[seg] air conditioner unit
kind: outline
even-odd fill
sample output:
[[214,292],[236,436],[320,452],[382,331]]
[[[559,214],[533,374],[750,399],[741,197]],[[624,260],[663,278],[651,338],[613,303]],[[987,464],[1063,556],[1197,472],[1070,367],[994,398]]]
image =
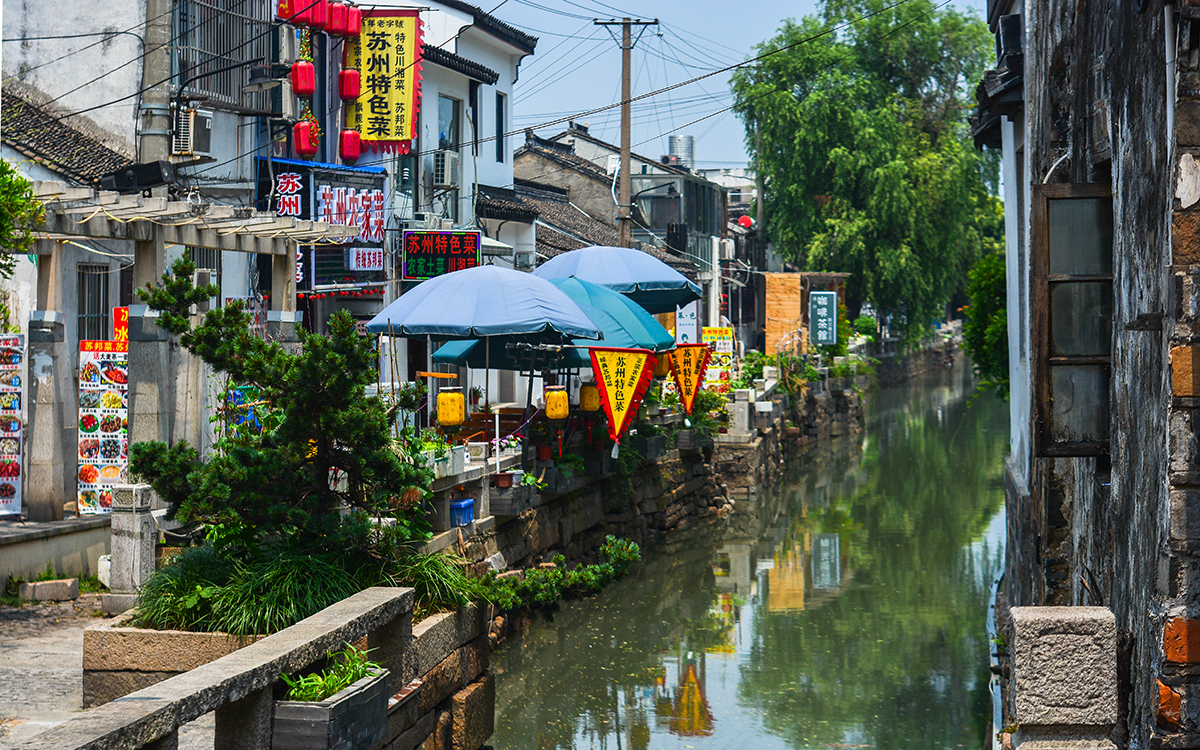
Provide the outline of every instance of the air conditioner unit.
[[[212,279],[213,271],[210,269],[198,268],[193,273],[192,277],[193,287],[198,288],[206,286],[212,283]],[[195,312],[201,313],[205,313],[209,311],[210,304],[209,300],[205,300],[194,305]]]
[[433,183],[435,188],[442,189],[457,189],[460,184],[460,154],[454,151],[438,150],[433,153]]
[[735,244],[733,240],[727,239],[720,239],[719,258],[722,260],[732,260],[735,256]]
[[172,145],[172,155],[198,157],[204,157],[211,156],[213,112],[196,109],[185,109],[177,112],[175,129]]

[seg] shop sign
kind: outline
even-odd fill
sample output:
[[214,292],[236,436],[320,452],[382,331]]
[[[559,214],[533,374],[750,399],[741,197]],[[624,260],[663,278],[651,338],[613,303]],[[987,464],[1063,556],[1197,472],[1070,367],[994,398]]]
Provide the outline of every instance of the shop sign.
[[809,314],[810,336],[813,343],[817,345],[833,345],[837,343],[837,311],[838,293],[829,291],[814,291],[809,293]]
[[691,414],[696,396],[704,380],[706,367],[712,354],[707,344],[701,343],[678,344],[675,350],[668,353],[675,381],[685,413]]
[[111,513],[113,485],[127,482],[128,443],[128,342],[85,340],[80,342],[79,375],[77,506],[79,514]]
[[681,344],[696,343],[700,341],[700,302],[696,300],[681,307],[677,307],[676,315],[675,336],[676,341]]
[[384,271],[384,252],[382,248],[360,247],[353,247],[348,250],[349,256],[349,269],[357,271]]
[[600,391],[602,404],[609,420],[609,436],[618,443],[621,436],[632,421],[643,396],[653,378],[654,358],[649,350],[639,349],[618,349],[590,348],[594,378]]
[[23,449],[25,359],[25,335],[0,335],[0,515],[22,513],[24,468]]
[[481,234],[477,231],[432,230],[428,231],[412,230],[403,232],[404,260],[402,278],[412,280],[423,280],[460,270],[481,265]]
[[129,318],[129,309],[127,306],[113,307],[113,340],[120,342],[128,342]]
[[701,334],[703,343],[709,346],[712,352],[705,375],[705,387],[712,388],[722,393],[728,392],[730,384],[734,350],[733,331],[732,327],[704,327]]
[[358,131],[364,148],[407,153],[416,134],[420,96],[421,48],[421,22],[418,10],[364,9],[361,36],[346,41],[344,68],[359,69],[362,83],[359,97],[347,105],[347,127]]

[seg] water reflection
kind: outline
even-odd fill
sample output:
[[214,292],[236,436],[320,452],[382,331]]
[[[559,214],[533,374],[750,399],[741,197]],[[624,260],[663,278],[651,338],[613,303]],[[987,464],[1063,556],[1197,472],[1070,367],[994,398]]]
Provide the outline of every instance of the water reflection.
[[987,728],[984,611],[988,585],[999,565],[1003,535],[1001,464],[1007,441],[1005,409],[988,398],[968,407],[962,368],[907,389],[880,392],[869,428],[861,435],[824,446],[792,465],[789,479],[776,492],[739,501],[738,511],[727,523],[686,531],[663,543],[632,575],[599,598],[565,607],[551,623],[534,621],[527,634],[493,656],[498,683],[495,747],[505,750],[528,748],[655,748],[978,747]]

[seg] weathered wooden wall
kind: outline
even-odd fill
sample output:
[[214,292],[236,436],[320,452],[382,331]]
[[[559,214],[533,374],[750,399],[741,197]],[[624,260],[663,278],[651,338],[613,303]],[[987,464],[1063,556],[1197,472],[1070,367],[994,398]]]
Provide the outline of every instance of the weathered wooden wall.
[[800,328],[803,314],[801,276],[795,273],[763,273],[765,280],[765,354],[775,356],[779,342]]

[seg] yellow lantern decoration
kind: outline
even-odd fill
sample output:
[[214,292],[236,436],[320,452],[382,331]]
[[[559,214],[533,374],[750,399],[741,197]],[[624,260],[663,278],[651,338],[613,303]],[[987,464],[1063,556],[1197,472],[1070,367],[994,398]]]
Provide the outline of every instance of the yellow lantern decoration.
[[437,415],[439,424],[445,427],[456,427],[462,425],[465,420],[465,398],[460,388],[444,389],[437,396]]
[[554,421],[566,420],[569,415],[569,397],[564,387],[560,386],[546,388],[545,395],[545,407],[547,419]]
[[654,377],[659,378],[667,378],[671,373],[671,361],[669,356],[665,353],[658,356],[653,372]]
[[581,386],[579,395],[580,409],[585,412],[593,413],[599,411],[601,406],[601,397],[598,386],[589,383]]

